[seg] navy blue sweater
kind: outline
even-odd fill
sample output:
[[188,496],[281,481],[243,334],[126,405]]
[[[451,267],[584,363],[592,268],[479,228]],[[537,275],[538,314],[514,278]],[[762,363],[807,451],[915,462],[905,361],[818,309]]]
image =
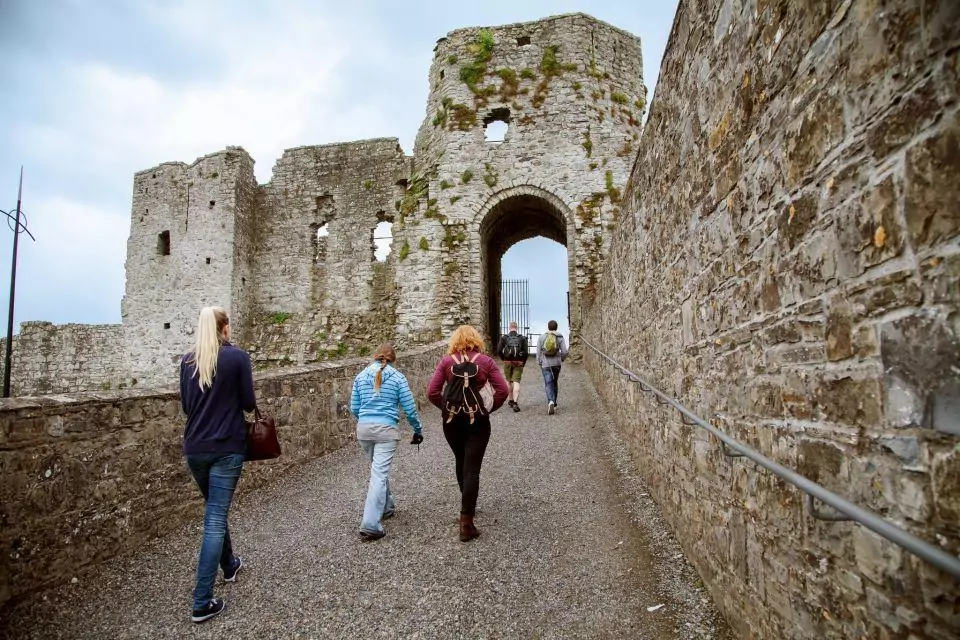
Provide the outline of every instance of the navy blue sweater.
[[246,453],[246,431],[243,411],[253,411],[256,405],[250,357],[246,352],[228,343],[224,343],[219,350],[216,374],[209,389],[201,390],[192,353],[187,354],[181,359],[180,374],[180,392],[182,407],[187,417],[183,446],[184,454],[207,453]]

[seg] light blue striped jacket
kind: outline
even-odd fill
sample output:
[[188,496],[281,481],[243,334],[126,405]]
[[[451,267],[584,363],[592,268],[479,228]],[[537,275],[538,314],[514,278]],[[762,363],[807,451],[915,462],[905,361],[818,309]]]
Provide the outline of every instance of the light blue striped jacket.
[[421,432],[421,425],[415,401],[405,376],[389,364],[383,369],[382,382],[379,393],[374,391],[375,376],[382,366],[379,362],[374,362],[360,373],[354,380],[351,399],[351,412],[361,422],[387,425],[398,429],[399,417],[399,407],[401,407],[415,434]]

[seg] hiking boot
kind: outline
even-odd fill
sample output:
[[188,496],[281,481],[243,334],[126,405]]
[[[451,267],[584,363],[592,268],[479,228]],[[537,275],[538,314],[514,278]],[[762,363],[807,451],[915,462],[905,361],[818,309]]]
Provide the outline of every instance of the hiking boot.
[[461,542],[466,542],[479,536],[481,532],[473,525],[474,515],[461,514],[459,522],[460,527],[459,538]]
[[548,414],[550,415],[554,415],[556,410],[556,406],[555,402],[551,401],[548,404]]
[[384,520],[394,517],[395,513],[396,513],[395,509],[392,509],[388,511],[385,511],[382,515],[381,519]]
[[377,540],[385,536],[387,534],[383,531],[377,532],[362,530],[360,530],[359,534],[362,542],[369,542]]
[[242,559],[238,556],[234,556],[234,560],[233,565],[229,570],[224,571],[223,576],[225,582],[235,582],[239,571],[243,566]]
[[193,609],[191,619],[193,623],[201,623],[221,613],[225,606],[223,599],[212,599],[206,606],[200,609]]
[[518,403],[514,401],[511,405],[511,406],[514,412],[520,412],[521,410]]

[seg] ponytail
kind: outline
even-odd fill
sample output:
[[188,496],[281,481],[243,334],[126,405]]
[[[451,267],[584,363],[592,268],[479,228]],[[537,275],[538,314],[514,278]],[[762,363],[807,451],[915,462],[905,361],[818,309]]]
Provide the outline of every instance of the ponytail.
[[379,393],[381,387],[382,381],[382,375],[384,370],[388,363],[386,359],[380,359],[381,367],[377,372],[374,381],[374,389],[375,393]]
[[224,328],[229,324],[228,316],[221,307],[204,307],[200,312],[197,328],[197,335],[192,360],[195,366],[194,376],[198,377],[201,390],[210,388],[216,374],[219,349],[224,340],[223,335]]
[[393,345],[389,343],[383,343],[374,354],[374,360],[381,362],[381,367],[377,372],[374,381],[374,389],[375,393],[379,393],[382,383],[382,375],[387,365],[396,361],[396,354]]

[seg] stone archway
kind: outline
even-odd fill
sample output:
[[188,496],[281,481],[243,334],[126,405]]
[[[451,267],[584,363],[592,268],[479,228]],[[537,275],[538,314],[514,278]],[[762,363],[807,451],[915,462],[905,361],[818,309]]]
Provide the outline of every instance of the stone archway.
[[570,208],[555,194],[535,186],[523,185],[502,190],[490,197],[477,213],[479,231],[481,266],[480,270],[482,298],[484,302],[482,317],[485,331],[495,343],[499,337],[501,294],[501,260],[505,252],[517,242],[541,236],[566,246],[568,259],[567,279],[569,292],[574,296],[575,286],[571,265],[574,252],[575,235]]

